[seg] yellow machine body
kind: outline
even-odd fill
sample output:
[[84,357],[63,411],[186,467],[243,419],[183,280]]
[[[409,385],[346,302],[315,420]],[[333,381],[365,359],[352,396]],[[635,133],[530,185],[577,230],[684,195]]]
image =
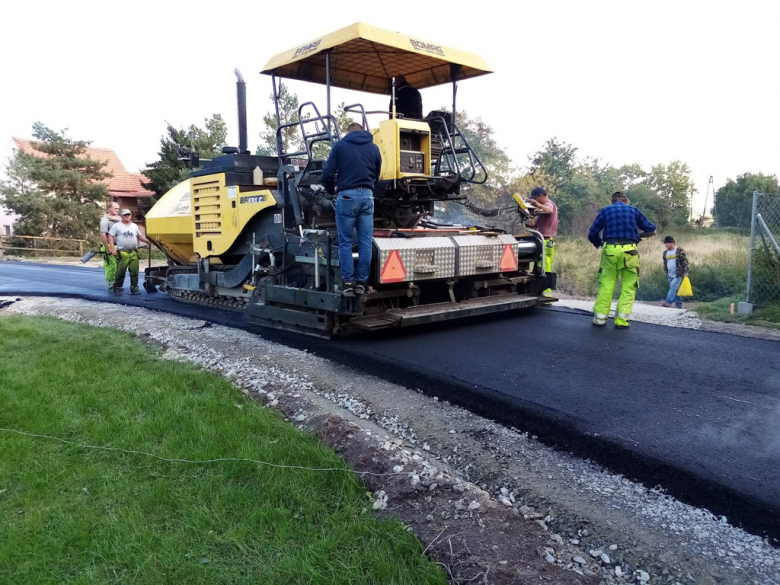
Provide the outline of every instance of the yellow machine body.
[[191,228],[193,236],[193,251],[202,258],[218,256],[225,253],[234,243],[251,219],[259,212],[266,208],[276,206],[275,196],[267,187],[251,185],[236,185],[226,186],[225,173],[190,178],[192,201]]
[[429,125],[425,122],[400,119],[396,118],[382,121],[377,129],[371,130],[374,142],[379,148],[382,158],[382,168],[379,180],[390,180],[410,177],[431,176],[431,133]]
[[188,180],[180,183],[164,194],[146,215],[146,224],[147,236],[160,246],[170,258],[181,264],[190,264],[195,262],[193,247],[193,238],[191,204],[190,181]]
[[197,257],[214,259],[228,250],[235,242],[251,219],[262,210],[277,205],[271,190],[266,187],[251,185],[225,186],[225,173],[192,178],[177,185],[164,195],[146,216],[147,234],[176,262],[187,265],[196,263]]

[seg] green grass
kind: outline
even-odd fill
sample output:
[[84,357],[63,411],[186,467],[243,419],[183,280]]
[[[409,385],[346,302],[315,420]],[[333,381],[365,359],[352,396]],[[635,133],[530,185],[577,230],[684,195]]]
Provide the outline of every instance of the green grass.
[[730,309],[731,303],[734,303],[735,307],[740,300],[745,300],[742,298],[726,298],[708,303],[701,303],[696,306],[696,311],[703,317],[713,320],[732,323],[738,323],[765,327],[780,330],[780,303],[769,303],[756,305],[753,313],[749,315],[731,314]]
[[[274,469],[240,461],[198,465],[165,462],[138,455],[84,449],[47,440],[0,432],[0,583],[220,584],[233,583],[290,584],[446,584],[441,569],[424,557],[421,544],[396,521],[376,519],[362,483],[351,473]],[[310,467],[344,467],[344,462],[313,437],[298,431],[275,412],[261,408],[221,378],[186,364],[160,360],[156,351],[123,332],[68,323],[51,318],[8,316],[0,319],[0,426],[56,436],[84,443],[147,451],[171,458],[201,459],[239,457]]]

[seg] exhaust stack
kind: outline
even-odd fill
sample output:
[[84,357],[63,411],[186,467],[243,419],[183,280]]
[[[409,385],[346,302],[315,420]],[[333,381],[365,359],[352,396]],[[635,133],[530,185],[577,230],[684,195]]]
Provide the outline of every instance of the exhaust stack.
[[246,84],[240,70],[236,67],[235,72],[237,79],[237,92],[238,114],[239,138],[239,153],[243,154],[248,152],[247,124],[246,105]]

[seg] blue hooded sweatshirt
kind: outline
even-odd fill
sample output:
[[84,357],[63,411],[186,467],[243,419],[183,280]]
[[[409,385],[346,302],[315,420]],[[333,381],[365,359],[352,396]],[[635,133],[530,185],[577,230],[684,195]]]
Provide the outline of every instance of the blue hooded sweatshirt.
[[343,191],[349,189],[364,188],[374,190],[376,182],[380,175],[382,161],[379,149],[373,142],[372,134],[367,131],[352,131],[334,145],[323,170],[323,182],[326,189],[331,194],[335,193],[336,174],[338,173],[338,190]]

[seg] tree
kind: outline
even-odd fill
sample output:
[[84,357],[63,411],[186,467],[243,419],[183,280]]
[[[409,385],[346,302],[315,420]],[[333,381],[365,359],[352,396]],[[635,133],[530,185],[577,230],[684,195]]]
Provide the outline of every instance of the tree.
[[655,191],[642,182],[628,188],[625,192],[631,203],[642,210],[646,217],[660,229],[664,229],[671,223],[671,211],[662,197]]
[[[286,85],[280,84],[278,94],[278,98],[280,121],[282,126],[299,121],[298,111],[299,107],[299,101],[297,95],[289,90]],[[274,110],[263,117],[264,128],[260,135],[260,144],[257,149],[256,155],[277,156],[276,132],[278,127]],[[298,126],[291,126],[283,129],[281,133],[282,137],[282,145],[284,153],[302,151],[304,147],[300,131]],[[273,105],[274,97],[272,93],[269,97]]]
[[[282,127],[287,124],[299,122],[299,101],[297,95],[289,90],[285,85],[280,85],[278,95],[280,119]],[[275,110],[263,116],[264,129],[260,134],[260,144],[256,151],[256,155],[277,156],[277,146],[276,137],[277,127]],[[284,153],[299,152],[306,150],[304,144],[299,125],[283,128],[281,134]],[[348,113],[344,111],[345,105],[343,101],[337,108],[334,114],[339,131],[343,136],[347,127],[353,120]],[[326,159],[330,149],[330,143],[321,141],[314,144],[313,153],[315,158]],[[312,128],[312,124],[320,124],[313,121],[305,124],[307,133],[311,134],[321,130]],[[311,112],[304,112],[304,120],[310,120]],[[274,97],[272,93],[269,97],[272,104],[274,103]]]
[[204,129],[191,124],[188,129],[176,129],[168,124],[167,135],[162,137],[158,161],[147,165],[143,173],[150,181],[142,185],[155,193],[155,201],[178,183],[188,178],[190,170],[188,161],[180,161],[180,150],[197,153],[202,160],[211,159],[220,154],[222,146],[226,144],[227,132],[227,127],[220,114],[214,114],[211,118],[204,119]]
[[559,231],[581,235],[586,233],[597,212],[608,201],[607,192],[619,184],[618,175],[610,165],[602,165],[599,160],[590,158],[580,161],[576,157],[577,148],[556,138],[552,138],[545,143],[544,147],[530,158],[531,174],[549,177],[553,187],[547,191],[559,208]]
[[572,181],[576,172],[577,163],[576,152],[578,149],[570,144],[564,142],[560,142],[554,137],[545,143],[544,147],[529,159],[531,163],[531,168],[540,171],[552,179],[557,187],[561,187]]
[[[480,118],[470,118],[467,112],[461,110],[457,115],[457,126],[485,167],[487,174],[487,181],[483,184],[470,184],[464,188],[463,192],[471,200],[482,207],[501,206],[506,205],[506,193],[502,194],[499,189],[509,183],[515,174],[511,166],[511,160],[501,147],[497,145],[493,128],[487,124]],[[465,155],[461,163],[466,161]]]
[[[511,210],[515,205],[511,196],[516,192],[524,192],[527,186],[534,182],[533,178],[521,174],[512,165],[512,161],[496,141],[494,129],[480,118],[471,118],[466,111],[459,111],[457,115],[456,124],[484,165],[488,176],[485,184],[464,184],[460,192],[474,204],[485,209],[502,209]],[[471,223],[486,224],[513,231],[519,231],[518,214],[508,213],[492,217],[483,217],[467,211],[464,207],[456,203],[445,203],[436,206],[437,217],[445,221],[460,223]],[[467,158],[462,154],[460,162],[465,163]]]
[[659,227],[664,228],[669,225],[683,225],[687,223],[690,198],[695,191],[689,167],[678,160],[667,165],[654,165],[648,173],[638,163],[616,167],[595,158],[578,159],[576,153],[578,148],[554,138],[547,141],[542,149],[530,158],[532,173],[542,173],[552,179],[554,185],[551,194],[559,208],[559,226],[561,233],[584,234],[599,209],[609,203],[609,196],[616,191],[625,191],[636,205],[643,209],[647,208]]
[[639,164],[622,165],[618,170],[619,176],[624,189],[628,189],[645,181],[647,177],[647,173],[642,168]]
[[[652,189],[662,197],[670,211],[668,219],[669,223],[675,225],[686,225],[688,221],[691,197],[696,192],[691,177],[691,171],[687,164],[679,161],[675,161],[666,166],[661,164],[653,166],[645,181],[648,187]],[[669,224],[663,224],[664,228]]]
[[751,222],[753,191],[764,193],[779,193],[780,189],[776,175],[765,175],[761,173],[745,173],[737,176],[737,180],[728,179],[726,184],[716,192],[714,209],[718,225],[724,227],[739,227],[746,228],[750,226]]
[[19,215],[14,228],[15,234],[65,238],[97,240],[97,224],[109,197],[107,186],[102,182],[112,175],[102,170],[106,162],[94,160],[85,153],[90,142],[68,138],[65,130],[56,133],[38,121],[33,127],[33,136],[36,140],[31,143],[35,153],[16,152],[7,169],[7,179],[0,184],[0,189],[6,208]]

